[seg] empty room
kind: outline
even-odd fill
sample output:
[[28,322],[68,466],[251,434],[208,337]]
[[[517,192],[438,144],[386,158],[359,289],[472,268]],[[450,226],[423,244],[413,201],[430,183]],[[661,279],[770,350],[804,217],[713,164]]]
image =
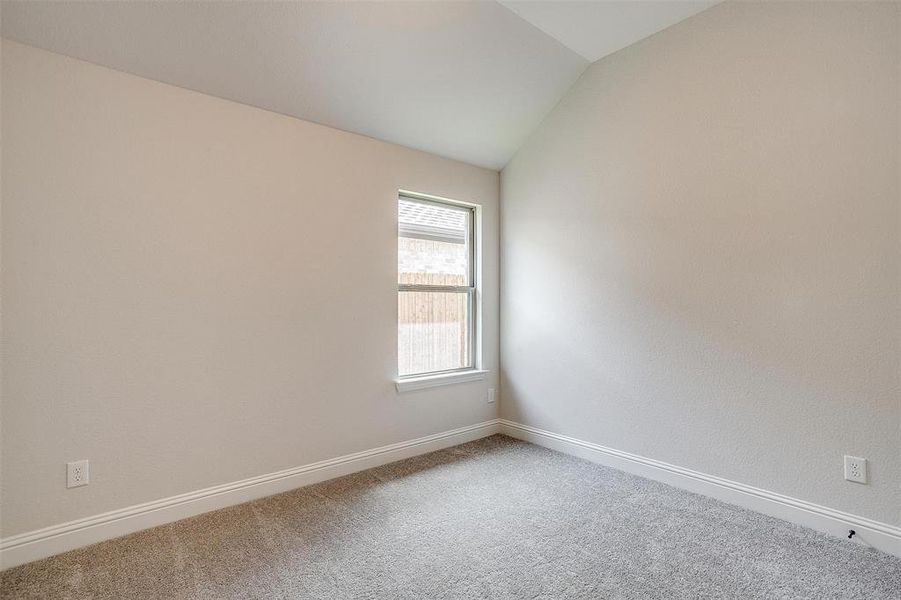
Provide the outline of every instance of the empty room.
[[3,600],[466,599],[901,599],[901,1],[626,0],[315,1],[211,0],[0,0],[0,596]]

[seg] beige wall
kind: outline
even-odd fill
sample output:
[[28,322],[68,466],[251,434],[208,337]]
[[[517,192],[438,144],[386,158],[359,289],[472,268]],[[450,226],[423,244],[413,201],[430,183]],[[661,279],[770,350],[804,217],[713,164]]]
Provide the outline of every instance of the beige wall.
[[[894,524],[901,524],[901,257],[899,241],[899,24],[901,4],[846,3],[725,3],[592,65],[502,173],[502,417]],[[872,484],[863,486],[842,479],[842,454],[869,458]]]
[[[94,66],[10,42],[2,43],[2,252],[3,260],[2,535],[7,536],[85,516],[495,418],[495,406],[485,403],[486,389],[497,384],[497,173]],[[488,380],[398,395],[392,382],[396,366],[396,193],[400,188],[480,203],[484,208],[485,366],[493,371]],[[90,458],[91,485],[65,490],[65,461]]]

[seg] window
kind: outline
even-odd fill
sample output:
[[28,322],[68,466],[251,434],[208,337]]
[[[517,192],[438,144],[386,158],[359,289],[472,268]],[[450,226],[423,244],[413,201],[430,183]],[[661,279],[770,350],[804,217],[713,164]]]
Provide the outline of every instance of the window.
[[470,207],[404,195],[400,195],[398,202],[398,372],[400,378],[453,373],[476,369],[476,310],[474,209]]

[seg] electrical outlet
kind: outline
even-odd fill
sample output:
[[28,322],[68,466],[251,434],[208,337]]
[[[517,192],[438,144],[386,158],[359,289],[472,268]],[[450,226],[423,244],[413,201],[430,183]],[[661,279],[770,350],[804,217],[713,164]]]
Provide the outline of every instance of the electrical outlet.
[[83,486],[89,483],[89,460],[81,460],[67,463],[67,488],[71,488]]
[[496,399],[496,393],[494,388],[489,388],[487,391],[487,401],[490,405],[490,403],[494,403]]
[[849,481],[865,484],[867,483],[867,459],[845,455],[844,458],[844,478]]

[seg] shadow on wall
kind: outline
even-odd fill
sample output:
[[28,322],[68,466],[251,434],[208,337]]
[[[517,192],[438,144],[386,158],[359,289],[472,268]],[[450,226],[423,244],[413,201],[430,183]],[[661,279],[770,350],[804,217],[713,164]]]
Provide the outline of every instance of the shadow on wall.
[[[793,217],[747,209],[740,226],[711,200],[693,207],[701,216],[642,218],[610,213],[602,206],[574,205],[547,215],[520,215],[515,252],[517,264],[528,265],[529,278],[546,281],[526,294],[508,294],[503,307],[506,323],[502,365],[503,417],[722,476],[736,477],[724,468],[699,467],[698,456],[715,447],[716,465],[759,463],[758,446],[766,440],[766,454],[793,457],[781,469],[798,474],[822,458],[819,446],[799,447],[797,440],[821,439],[841,448],[860,448],[854,432],[869,426],[875,439],[897,439],[897,374],[886,356],[898,356],[898,324],[879,320],[894,296],[889,264],[867,264],[880,244],[890,243],[891,227],[879,227],[872,215],[841,216],[807,230],[801,207]],[[850,398],[867,403],[856,427],[818,416],[846,408]],[[885,485],[894,465],[884,462],[873,470],[873,483]],[[874,236],[836,235],[842,225],[853,231],[874,231]],[[762,478],[749,483],[771,488],[775,485]],[[887,283],[874,288],[873,278]]]

